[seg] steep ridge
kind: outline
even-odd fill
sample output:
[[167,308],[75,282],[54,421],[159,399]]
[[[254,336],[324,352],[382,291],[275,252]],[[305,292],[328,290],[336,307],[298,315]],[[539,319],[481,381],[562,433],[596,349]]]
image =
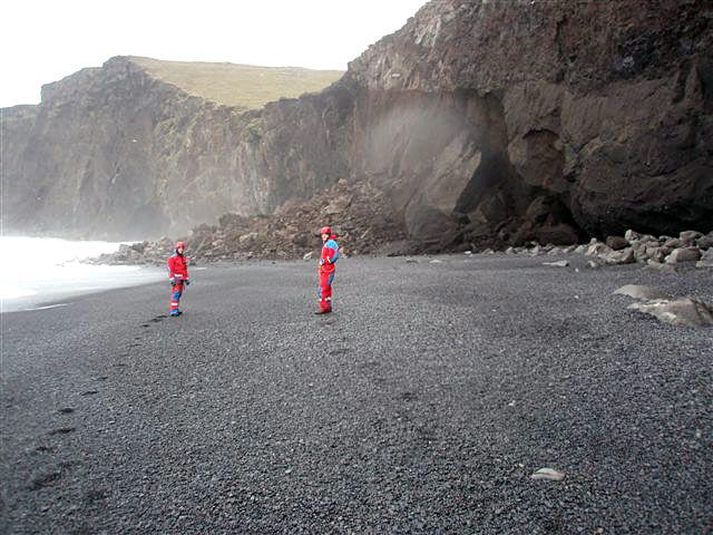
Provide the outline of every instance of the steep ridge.
[[356,106],[356,140],[360,169],[397,188],[396,198],[411,233],[426,239],[509,242],[517,244],[527,239],[570,244],[578,234],[608,235],[633,227],[653,232],[672,233],[687,227],[713,227],[713,64],[707,51],[713,46],[713,5],[702,1],[661,1],[653,2],[482,2],[432,1],[399,32],[383,40],[350,65],[349,73],[363,90]]
[[297,103],[288,99],[267,105],[264,112],[226,106],[190,94],[155,77],[131,59],[120,57],[107,61],[101,68],[84,70],[61,81],[44,86],[40,106],[5,109],[2,114],[3,222],[6,230],[59,233],[72,236],[139,238],[183,231],[226,212],[262,213],[271,211],[278,203],[303,191],[312,191],[324,184],[324,177],[344,173],[347,166],[329,155],[331,138],[338,130],[339,114],[323,113],[326,107],[342,104],[339,87],[318,99],[307,95]]
[[280,100],[248,113],[191,95],[152,76],[129,58],[113,58],[100,69],[89,69],[46,87],[40,107],[2,110],[4,218],[5,227],[80,234],[142,237],[185,230],[199,223],[215,221],[221,213],[269,214],[286,201],[308,198],[343,179],[369,182],[386,191],[410,237],[440,249],[460,243],[517,244],[533,239],[565,245],[585,236],[621,233],[630,227],[662,235],[693,227],[708,232],[713,226],[713,64],[707,51],[713,48],[713,4],[692,0],[598,2],[540,1],[495,2],[436,0],[423,7],[400,31],[379,41],[353,62],[342,79],[320,93]]

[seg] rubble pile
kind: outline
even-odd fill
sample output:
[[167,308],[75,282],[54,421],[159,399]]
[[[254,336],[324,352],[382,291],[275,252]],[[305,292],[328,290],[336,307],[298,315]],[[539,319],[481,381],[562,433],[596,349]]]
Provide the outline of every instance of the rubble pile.
[[[502,252],[509,255],[514,254],[537,256],[541,255],[554,256],[572,254],[582,254],[590,258],[590,266],[631,264],[638,263],[663,271],[675,271],[677,266],[686,265],[701,268],[713,268],[713,230],[707,234],[692,230],[683,231],[676,237],[663,235],[658,237],[652,235],[639,233],[629,229],[624,236],[609,236],[603,241],[593,237],[589,243],[569,246],[544,245],[534,242],[522,247],[509,247]],[[496,250],[490,248],[480,251],[484,254],[496,254]]]
[[593,238],[588,245],[580,245],[575,251],[600,260],[606,264],[617,264],[644,263],[653,268],[664,270],[669,270],[678,264],[695,263],[699,267],[713,267],[713,231],[706,234],[691,230],[680,232],[678,237],[668,236],[661,236],[657,237],[628,230],[624,237],[618,236],[609,236],[604,243]]
[[[226,214],[219,218],[218,225],[202,225],[193,229],[191,235],[183,239],[187,242],[187,253],[193,264],[221,261],[237,261],[253,259],[298,259],[318,252],[321,242],[317,234],[320,227],[330,225],[338,238],[343,254],[353,255],[381,253],[393,242],[404,243],[406,237],[402,222],[393,217],[390,202],[384,193],[367,182],[350,183],[341,179],[337,184],[307,202],[289,201],[269,216],[243,216],[236,214]],[[122,246],[118,252],[99,257],[94,263],[127,264],[162,264],[173,249],[173,240],[163,238],[156,242],[145,242]]]

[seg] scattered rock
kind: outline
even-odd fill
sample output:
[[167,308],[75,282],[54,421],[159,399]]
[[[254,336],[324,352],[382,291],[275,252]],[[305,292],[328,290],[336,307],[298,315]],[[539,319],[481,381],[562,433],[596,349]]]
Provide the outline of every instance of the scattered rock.
[[544,262],[543,265],[555,267],[568,267],[570,263],[566,260],[559,260],[561,261],[548,262]]
[[614,294],[623,295],[638,299],[648,300],[659,299],[672,299],[672,297],[664,292],[656,288],[642,285],[625,285],[615,291]]
[[640,239],[641,235],[635,231],[631,229],[630,229],[625,232],[624,238],[629,242],[637,241]]
[[616,251],[626,248],[630,245],[628,240],[623,237],[619,236],[609,236],[606,240],[606,245],[612,249]]
[[703,236],[696,241],[696,245],[699,249],[703,250],[707,250],[713,248],[713,233],[706,236]]
[[699,249],[695,247],[687,247],[685,248],[678,248],[674,250],[671,254],[666,257],[666,263],[671,264],[676,264],[686,262],[691,262],[698,261],[701,257],[701,253]]
[[539,469],[530,476],[532,479],[539,480],[546,480],[559,481],[564,480],[565,474],[554,469],[545,467]]
[[645,262],[649,257],[647,253],[647,245],[642,243],[637,242],[632,244],[632,249],[634,252],[635,261],[639,262]]
[[351,198],[347,195],[343,195],[331,201],[324,209],[324,213],[328,215],[335,215],[344,213],[349,207],[351,203]]
[[630,264],[635,262],[636,260],[634,251],[632,247],[629,247],[622,250],[617,251],[613,251],[606,254],[601,254],[599,255],[606,263],[611,264]]
[[585,253],[586,256],[596,256],[607,255],[613,252],[612,249],[605,244],[595,240],[595,242],[590,244]]
[[643,243],[650,243],[654,242],[665,241],[664,239],[660,240],[654,236],[650,235],[642,235],[638,237],[638,242]]
[[713,248],[706,251],[702,256],[699,262],[695,265],[700,268],[713,267]]
[[704,236],[701,232],[689,230],[690,231],[684,231],[679,234],[679,240],[685,244],[691,245],[698,240]]
[[[454,240],[452,244],[420,242],[406,239],[402,225],[380,214],[388,202],[385,194],[365,181],[352,183],[341,179],[336,186],[307,202],[292,201],[277,209],[273,216],[246,217],[228,213],[220,218],[218,226],[201,225],[193,230],[189,239],[188,255],[193,266],[201,261],[246,260],[253,258],[273,259],[314,258],[312,249],[319,245],[314,234],[327,212],[339,214],[340,226],[332,226],[340,240],[343,253],[400,256],[419,254],[437,254],[446,250],[472,255],[476,242]],[[599,258],[599,263],[589,263],[589,267],[598,267],[602,264],[618,265],[639,262],[664,272],[673,272],[673,265],[685,262],[693,262],[701,258],[698,267],[713,267],[713,259],[702,253],[713,248],[713,231],[706,235],[694,230],[682,231],[679,237],[642,235],[629,228],[623,236],[608,236],[605,244],[594,237],[586,244],[563,246],[531,240],[524,246],[508,246],[503,252],[508,255],[521,254],[557,256],[573,253]],[[143,242],[122,245],[116,253],[93,259],[89,263],[122,264],[150,264],[161,265],[172,251],[174,240],[165,237],[156,242]],[[495,254],[496,250],[490,247],[479,252],[485,255]],[[498,251],[503,251],[504,243],[500,242]]]
[[[697,231],[688,231],[682,232],[680,237],[662,236],[658,238],[651,235],[642,235],[630,229],[625,234],[624,238],[617,236],[609,236],[605,244],[594,238],[586,245],[579,245],[573,251],[597,258],[608,264],[628,264],[637,262],[650,264],[652,268],[667,272],[671,271],[670,267],[663,267],[662,264],[670,265],[697,260],[702,250],[708,249],[708,238],[713,246],[713,235],[704,235]],[[706,248],[699,247],[699,242],[706,246]]]
[[[251,243],[256,240],[259,236],[257,232],[250,232],[240,236],[238,239],[238,244],[243,246],[247,244]],[[225,243],[220,240],[216,240],[211,243],[212,248],[220,248]]]
[[664,241],[663,246],[670,249],[674,249],[679,248],[683,246],[683,242],[680,239],[676,238],[669,238]]
[[665,247],[651,246],[646,246],[643,253],[642,258],[644,260],[651,260],[662,263],[666,257],[671,251]]
[[702,301],[695,298],[688,297],[674,300],[662,299],[656,299],[641,303],[633,303],[627,308],[651,315],[664,322],[678,326],[705,327],[713,326],[713,307]]

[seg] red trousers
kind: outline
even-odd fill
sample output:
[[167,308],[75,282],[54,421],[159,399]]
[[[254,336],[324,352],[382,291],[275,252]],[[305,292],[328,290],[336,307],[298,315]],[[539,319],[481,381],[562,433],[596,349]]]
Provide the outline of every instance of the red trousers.
[[327,273],[319,272],[319,306],[322,311],[331,311],[332,307],[332,285],[335,275],[334,271]]
[[180,300],[184,286],[184,282],[182,280],[178,280],[172,287],[171,299],[170,306],[170,311],[179,310]]

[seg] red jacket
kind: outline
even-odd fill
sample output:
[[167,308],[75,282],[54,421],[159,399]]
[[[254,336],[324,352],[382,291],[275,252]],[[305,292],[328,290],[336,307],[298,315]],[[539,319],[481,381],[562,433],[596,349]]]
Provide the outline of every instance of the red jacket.
[[174,253],[168,260],[169,279],[175,278],[183,280],[189,280],[188,262],[185,256]]
[[339,247],[335,239],[336,236],[331,236],[324,244],[321,252],[319,266],[319,273],[331,273],[335,271],[335,264],[339,257]]

